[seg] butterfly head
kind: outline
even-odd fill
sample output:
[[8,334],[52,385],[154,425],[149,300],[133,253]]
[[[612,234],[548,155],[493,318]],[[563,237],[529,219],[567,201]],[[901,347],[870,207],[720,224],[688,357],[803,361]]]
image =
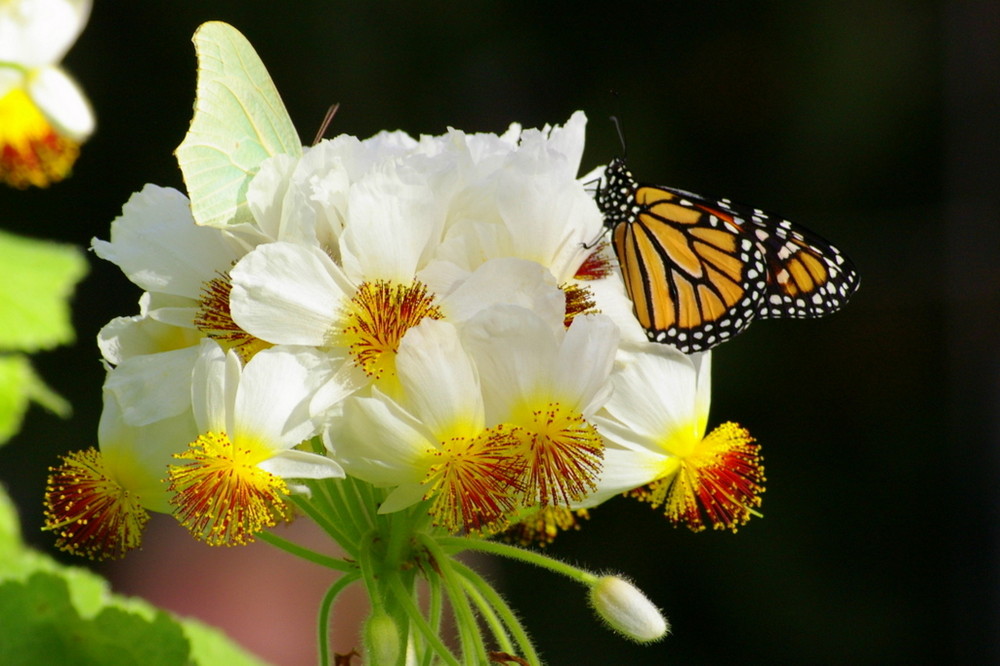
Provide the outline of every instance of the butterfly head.
[[624,221],[630,221],[634,215],[635,200],[634,196],[637,185],[623,157],[613,159],[605,168],[602,181],[596,193],[596,202],[604,218],[605,226],[611,228]]

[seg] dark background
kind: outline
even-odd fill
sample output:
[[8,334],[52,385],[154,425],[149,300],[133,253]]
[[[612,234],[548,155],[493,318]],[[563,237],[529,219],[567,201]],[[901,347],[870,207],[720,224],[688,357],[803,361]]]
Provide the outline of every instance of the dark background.
[[[329,104],[342,103],[329,135],[344,132],[364,137],[385,128],[438,135],[450,125],[469,131],[502,132],[512,120],[530,127],[563,122],[578,108],[590,116],[584,172],[620,153],[609,114],[625,119],[630,165],[641,178],[769,208],[823,233],[853,257],[862,275],[861,289],[847,309],[827,320],[764,322],[715,353],[712,424],[736,419],[762,442],[769,477],[762,518],[734,534],[678,530],[644,506],[618,499],[597,510],[582,531],[561,536],[550,552],[591,569],[626,572],[671,617],[675,635],[652,647],[637,647],[602,629],[586,606],[581,588],[554,576],[503,562],[495,571],[550,664],[872,663],[994,662],[1000,660],[997,564],[1000,379],[997,345],[1000,239],[996,229],[1000,199],[1000,23],[994,2],[619,2],[603,4],[469,1],[431,8],[404,2],[148,2],[126,6],[97,0],[89,25],[66,61],[95,106],[99,124],[70,179],[45,191],[0,190],[0,222],[7,230],[84,245],[103,236],[127,199],[146,182],[183,187],[172,153],[189,123],[197,69],[190,37],[202,20],[225,19],[249,36],[270,72],[305,143],[311,140]],[[0,475],[22,507],[27,539],[50,548],[51,535],[39,533],[45,470],[58,453],[95,444],[103,374],[93,337],[107,319],[136,312],[137,290],[112,266],[94,261],[73,302],[79,343],[36,357],[41,372],[77,409],[67,422],[33,409],[22,435],[0,452]]]

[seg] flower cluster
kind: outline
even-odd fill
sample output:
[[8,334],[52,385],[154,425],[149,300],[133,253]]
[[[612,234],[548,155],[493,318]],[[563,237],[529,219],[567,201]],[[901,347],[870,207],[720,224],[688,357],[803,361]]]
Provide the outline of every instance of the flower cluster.
[[[117,554],[137,544],[143,508],[174,513],[193,535],[212,544],[243,543],[289,514],[284,500],[308,479],[352,477],[390,491],[378,509],[388,514],[423,502],[433,523],[452,533],[497,534],[546,510],[551,514],[594,505],[625,492],[662,507],[673,523],[734,528],[744,523],[758,503],[763,481],[756,447],[745,431],[729,423],[705,438],[709,396],[709,354],[687,356],[644,338],[599,236],[603,225],[587,186],[595,177],[578,177],[586,118],[578,112],[563,127],[523,130],[514,124],[503,136],[459,132],[415,139],[396,131],[362,141],[346,135],[318,143],[298,159],[280,154],[264,162],[245,195],[255,222],[224,230],[195,225],[184,194],[150,185],[133,197],[112,226],[111,241],[93,241],[98,256],[116,263],[143,291],[139,315],[112,320],[100,333],[100,347],[109,366],[100,439],[101,462],[71,458],[52,477],[48,495],[51,526],[59,530],[62,546],[91,554]],[[91,494],[125,515],[95,527]],[[96,478],[81,485],[81,468]]]
[[[736,530],[757,512],[764,479],[757,445],[745,430],[730,422],[706,435],[710,390],[710,353],[688,355],[647,340],[628,300],[592,193],[602,170],[579,176],[587,118],[578,111],[562,126],[526,130],[515,124],[502,134],[470,134],[453,129],[437,137],[385,132],[364,140],[345,135],[293,150],[273,150],[273,137],[216,123],[218,108],[200,119],[196,118],[178,154],[192,196],[149,184],[128,201],[106,240],[93,240],[93,252],[116,265],[143,291],[137,315],[115,318],[100,331],[98,342],[108,371],[97,448],[68,454],[51,472],[46,493],[46,523],[62,549],[96,558],[117,557],[138,546],[150,511],[172,514],[196,538],[210,545],[240,545],[259,538],[347,574],[330,589],[324,612],[347,583],[364,581],[373,607],[365,632],[369,651],[390,663],[404,650],[451,654],[438,637],[444,596],[450,601],[465,654],[484,655],[479,617],[486,620],[500,653],[519,663],[538,660],[515,615],[487,583],[451,556],[469,547],[529,561],[565,574],[592,588],[591,603],[614,629],[645,643],[666,634],[667,624],[644,595],[620,578],[592,574],[489,537],[544,545],[591,508],[620,493],[649,502],[675,524]],[[253,86],[222,68],[199,79],[199,105],[212,85],[225,86],[230,98],[265,93],[270,82],[249,46],[229,25],[206,24],[204,40],[215,50],[209,64],[234,56]],[[344,561],[308,553],[268,530],[303,513],[313,519],[349,554]],[[254,127],[291,126],[276,94],[235,108],[261,108],[272,114]],[[213,164],[218,144],[261,147],[257,161],[251,149]],[[417,574],[432,581],[426,616],[414,599]],[[219,141],[211,132],[249,132]]]
[[0,182],[19,188],[31,186],[44,187],[65,177],[69,172],[79,153],[79,146],[94,130],[94,118],[87,99],[70,76],[58,64],[81,32],[90,14],[91,0],[13,0],[0,3]]

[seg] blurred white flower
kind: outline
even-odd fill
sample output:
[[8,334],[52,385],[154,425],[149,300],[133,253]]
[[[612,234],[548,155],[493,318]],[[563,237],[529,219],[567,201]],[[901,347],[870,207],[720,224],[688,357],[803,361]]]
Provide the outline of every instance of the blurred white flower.
[[19,188],[31,186],[44,187],[65,177],[78,157],[80,145],[93,133],[95,121],[89,102],[74,80],[58,64],[80,34],[90,14],[91,0],[9,0],[0,4],[0,181]]

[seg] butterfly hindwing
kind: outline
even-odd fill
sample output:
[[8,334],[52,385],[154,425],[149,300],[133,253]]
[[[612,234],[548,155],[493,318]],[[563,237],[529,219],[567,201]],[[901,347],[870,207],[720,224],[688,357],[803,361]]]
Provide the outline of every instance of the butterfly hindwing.
[[[851,262],[840,250],[818,235],[805,228],[758,209],[743,209],[737,216],[746,221],[745,232],[754,237],[767,261],[768,279],[765,299],[758,318],[813,318],[825,316],[843,307],[858,286],[859,277]],[[719,202],[725,206],[729,202]]]

